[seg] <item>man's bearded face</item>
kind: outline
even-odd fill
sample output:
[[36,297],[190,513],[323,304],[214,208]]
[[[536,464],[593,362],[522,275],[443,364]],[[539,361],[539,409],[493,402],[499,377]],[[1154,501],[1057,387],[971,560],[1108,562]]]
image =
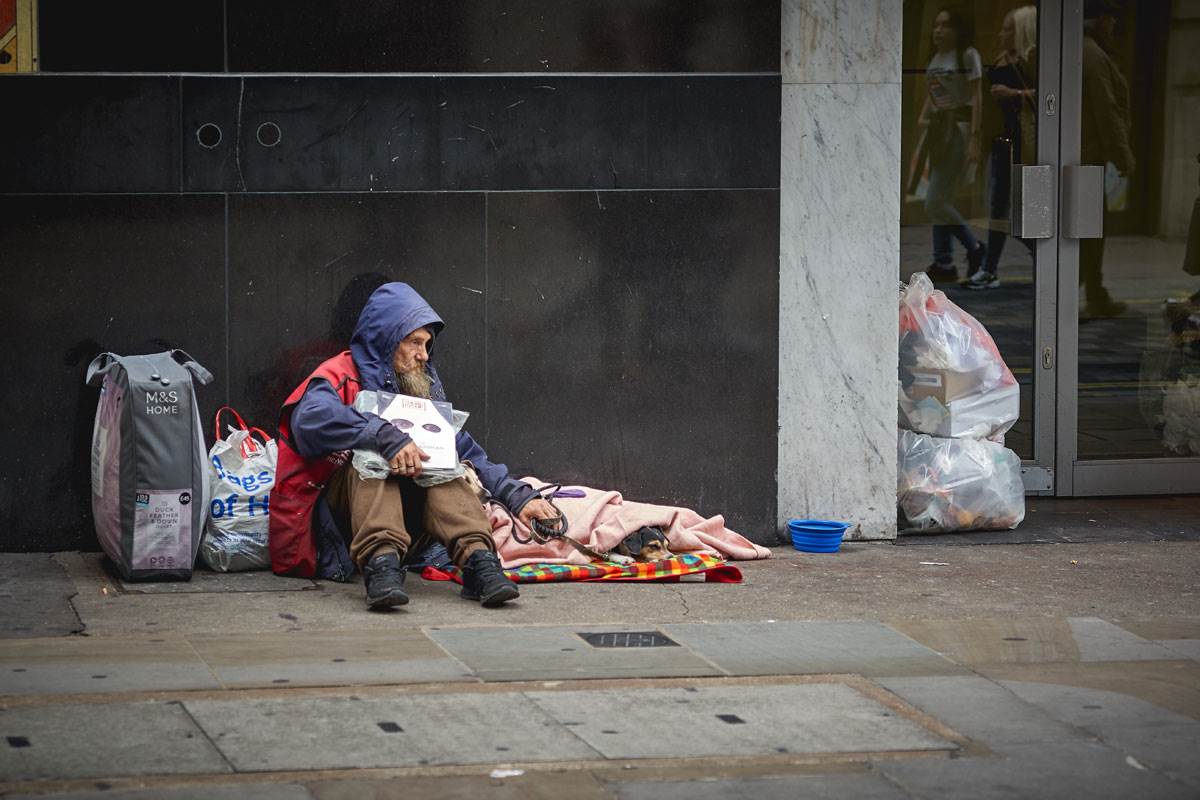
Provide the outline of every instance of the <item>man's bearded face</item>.
[[429,346],[432,340],[432,333],[426,328],[419,328],[408,335],[398,345],[393,357],[393,367],[397,377],[401,393],[418,397],[428,398],[431,392],[432,380],[425,367],[429,359]]

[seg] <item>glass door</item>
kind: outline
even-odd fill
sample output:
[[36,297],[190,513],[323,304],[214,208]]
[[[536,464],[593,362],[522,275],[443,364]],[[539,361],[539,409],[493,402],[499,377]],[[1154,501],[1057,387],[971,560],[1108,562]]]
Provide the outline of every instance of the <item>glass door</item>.
[[979,0],[951,3],[944,0],[905,0],[903,17],[902,88],[901,280],[923,271],[955,303],[976,317],[990,332],[1020,387],[1020,416],[1004,442],[1022,458],[1026,490],[1045,494],[1054,490],[1058,254],[1054,223],[1059,131],[1055,96],[1059,86],[1061,0]]
[[1200,493],[1200,162],[1200,5],[1179,0],[1067,0],[1062,10],[1061,158],[1058,304],[1059,318],[1057,493],[1062,495]]

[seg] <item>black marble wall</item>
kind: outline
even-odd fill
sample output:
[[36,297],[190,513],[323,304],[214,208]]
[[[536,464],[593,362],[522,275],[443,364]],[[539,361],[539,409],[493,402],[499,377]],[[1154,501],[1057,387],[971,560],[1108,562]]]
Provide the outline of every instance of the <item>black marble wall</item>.
[[522,0],[513,3],[441,2],[128,2],[114,7],[41,0],[41,75],[0,78],[0,277],[0,337],[10,378],[0,386],[0,449],[6,456],[0,486],[0,551],[93,549],[88,464],[95,391],[83,386],[84,367],[95,353],[187,349],[218,376],[198,392],[205,417],[228,401],[257,425],[272,426],[281,398],[322,359],[342,349],[366,294],[382,280],[402,279],[419,288],[449,323],[434,353],[455,404],[472,412],[469,429],[516,472],[621,489],[631,499],[677,503],[727,517],[731,526],[761,543],[774,541],[778,319],[779,5],[759,0]]

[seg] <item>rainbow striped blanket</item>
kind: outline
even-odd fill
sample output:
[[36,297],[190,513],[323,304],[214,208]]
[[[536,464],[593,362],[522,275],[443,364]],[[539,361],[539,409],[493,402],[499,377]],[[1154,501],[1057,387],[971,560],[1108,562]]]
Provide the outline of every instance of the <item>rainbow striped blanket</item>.
[[[598,562],[585,565],[563,564],[530,564],[504,570],[507,577],[517,583],[533,583],[575,581],[632,581],[637,580],[671,582],[680,580],[682,576],[693,575],[703,576],[703,582],[737,583],[742,581],[741,571],[717,556],[706,554],[679,554],[663,561],[622,565],[610,562]],[[420,575],[427,580],[462,582],[457,567],[438,568],[426,567]]]

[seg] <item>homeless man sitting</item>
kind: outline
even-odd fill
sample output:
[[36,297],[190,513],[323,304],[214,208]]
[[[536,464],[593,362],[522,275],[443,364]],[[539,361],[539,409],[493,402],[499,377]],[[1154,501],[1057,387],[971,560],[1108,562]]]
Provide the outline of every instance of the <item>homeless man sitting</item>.
[[[492,608],[519,596],[518,588],[502,572],[486,515],[477,494],[464,477],[424,488],[415,483],[428,456],[403,432],[377,415],[357,411],[352,405],[359,390],[375,390],[445,401],[445,391],[430,360],[433,340],[445,325],[426,301],[406,283],[384,283],[368,299],[353,333],[349,350],[324,362],[287,399],[280,413],[277,482],[270,499],[270,546],[272,566],[276,573],[344,580],[354,568],[347,562],[342,531],[350,532],[349,559],[363,570],[369,607],[383,608],[407,604],[404,565],[408,552],[420,553],[431,540],[442,544],[462,571],[462,596]],[[509,476],[506,465],[494,463],[468,433],[456,434],[457,455],[473,466],[486,490],[525,523],[556,517],[555,509],[528,485]],[[362,479],[350,462],[350,449],[376,450],[390,463],[391,478]],[[420,523],[421,534],[414,545],[404,513]]]

